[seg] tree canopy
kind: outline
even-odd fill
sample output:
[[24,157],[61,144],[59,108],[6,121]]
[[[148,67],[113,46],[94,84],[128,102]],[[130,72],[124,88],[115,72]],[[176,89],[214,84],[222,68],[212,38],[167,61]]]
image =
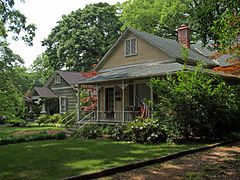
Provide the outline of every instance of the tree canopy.
[[14,54],[10,48],[8,46],[7,38],[10,31],[13,35],[13,39],[18,41],[19,37],[27,43],[27,45],[32,45],[32,41],[34,36],[35,36],[35,30],[36,28],[34,24],[27,24],[26,19],[26,17],[18,10],[14,9],[15,1],[13,0],[0,0],[0,60],[1,58],[0,65],[0,70],[2,71],[9,67],[11,68],[12,67],[14,63],[23,63],[23,60],[18,55]]
[[28,75],[25,68],[20,65],[24,62],[22,58],[18,55],[13,53],[13,51],[9,48],[9,44],[7,40],[9,33],[13,34],[13,39],[17,40],[20,38],[28,44],[26,45],[32,45],[32,40],[35,35],[35,31],[36,27],[32,24],[27,24],[25,16],[19,11],[14,8],[15,2],[14,0],[0,0],[0,84],[1,82],[0,90],[0,116],[9,116],[16,115],[20,110],[24,106],[21,106],[23,100],[22,96],[24,92],[22,92],[27,90],[27,82],[29,82]]
[[192,37],[191,39],[194,41],[201,40],[205,46],[209,40],[217,41],[219,37],[212,29],[212,27],[219,27],[219,23],[215,23],[221,18],[221,16],[227,12],[232,13],[239,11],[239,0],[183,0],[185,1],[180,0],[129,0],[125,2],[120,7],[122,14],[120,19],[123,23],[122,29],[123,29],[129,26],[137,29],[158,35],[162,37],[177,39],[177,33],[176,29],[183,24],[185,24],[191,27]]
[[122,14],[120,19],[123,23],[122,30],[123,30],[127,27],[131,27],[136,29],[164,37],[173,39],[177,39],[177,35],[176,28],[180,27],[184,21],[186,24],[187,14],[183,13],[187,10],[187,5],[183,1],[179,0],[129,0],[125,2],[120,6]]
[[85,8],[76,10],[68,15],[64,15],[60,21],[58,21],[58,25],[54,27],[50,35],[41,44],[46,47],[45,56],[48,58],[44,58],[44,67],[48,68],[49,67],[53,68],[54,70],[64,68],[71,70],[84,72],[88,71],[91,67],[91,65],[96,63],[98,58],[101,58],[112,45],[116,40],[120,34],[120,30],[121,24],[119,20],[119,17],[116,12],[116,7],[105,3],[88,4]]

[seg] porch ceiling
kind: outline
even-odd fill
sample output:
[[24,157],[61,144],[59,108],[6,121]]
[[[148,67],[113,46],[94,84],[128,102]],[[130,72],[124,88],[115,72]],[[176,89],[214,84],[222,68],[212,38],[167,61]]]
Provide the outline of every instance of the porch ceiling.
[[182,64],[175,62],[174,63],[170,63],[154,65],[148,66],[148,65],[132,67],[125,68],[103,73],[100,74],[91,78],[86,79],[75,82],[75,84],[93,84],[99,82],[103,82],[116,80],[131,79],[139,78],[144,77],[148,77],[157,76],[163,74],[174,72],[181,70],[183,66]]

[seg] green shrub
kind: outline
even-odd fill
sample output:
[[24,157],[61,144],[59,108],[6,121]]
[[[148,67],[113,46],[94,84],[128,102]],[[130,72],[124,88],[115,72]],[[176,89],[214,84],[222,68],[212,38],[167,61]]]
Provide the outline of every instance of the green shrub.
[[62,115],[60,114],[55,114],[51,116],[43,123],[55,123],[59,122],[59,121],[62,117]]
[[99,125],[95,124],[88,124],[86,125],[80,129],[77,133],[77,136],[82,138],[91,139],[96,139],[102,137],[102,133],[101,128]]
[[64,132],[58,132],[54,134],[49,134],[45,131],[41,131],[40,133],[28,135],[18,136],[11,136],[0,138],[0,145],[4,145],[17,143],[26,142],[42,140],[57,139],[57,140],[61,139],[65,139],[66,137],[66,133]]
[[30,123],[25,126],[30,127],[35,127],[39,126],[44,127],[61,127],[61,124],[57,123],[41,123],[40,126],[37,122],[36,124],[34,120],[34,123]]
[[7,126],[12,127],[16,127],[22,125],[26,123],[26,121],[17,117],[14,117],[8,120],[6,120]]
[[125,140],[127,140],[140,143],[154,144],[164,142],[166,142],[167,138],[167,134],[165,129],[163,125],[161,125],[160,121],[156,119],[138,119],[134,121],[129,123],[127,126],[126,130],[124,132],[123,131]]
[[[73,111],[67,111],[65,114],[61,115],[61,117],[58,121],[59,124],[65,124],[66,123],[74,117],[76,117],[76,113],[73,113]],[[71,125],[75,123],[77,119],[75,118],[76,119],[72,119],[74,120],[70,122],[69,125]],[[73,114],[70,116],[69,116],[72,112]],[[66,118],[67,117],[69,118]]]
[[127,126],[126,124],[119,124],[115,125],[112,136],[114,139],[119,141],[127,139],[125,137],[124,131],[126,130]]
[[102,133],[103,134],[113,136],[114,132],[115,134],[115,129],[116,125],[113,125],[104,124],[100,125]]
[[62,131],[58,132],[54,134],[53,135],[54,138],[58,140],[65,139],[66,137],[66,132]]
[[41,123],[40,120],[35,120],[34,122],[36,125],[37,123],[39,127]]
[[192,70],[186,70],[185,67],[181,71],[176,73],[176,75],[168,75],[165,77],[152,79],[151,83],[154,92],[158,95],[161,100],[157,110],[159,117],[165,116],[166,118],[167,124],[173,126],[176,132],[180,135],[187,138],[190,136],[201,137],[220,137],[227,133],[235,128],[239,118],[239,114],[240,100],[236,90],[224,82],[222,78],[207,71],[203,64],[199,64]]
[[49,116],[49,115],[44,114],[40,116],[39,115],[38,120],[41,122],[39,123],[44,123],[48,120]]
[[[30,127],[35,127],[40,126],[39,123],[35,123],[35,120],[34,123],[29,123],[25,126]],[[37,120],[37,122],[38,122],[38,121]]]

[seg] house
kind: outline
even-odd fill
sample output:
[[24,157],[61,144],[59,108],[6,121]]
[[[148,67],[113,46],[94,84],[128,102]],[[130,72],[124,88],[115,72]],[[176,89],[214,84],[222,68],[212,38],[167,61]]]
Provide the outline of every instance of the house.
[[[30,114],[32,111],[32,105],[35,104],[41,104],[42,106],[41,114],[47,113],[49,114],[60,113],[64,113],[68,111],[74,111],[76,110],[77,98],[77,91],[78,89],[72,84],[76,81],[82,80],[86,78],[83,73],[66,71],[60,70],[56,70],[50,77],[46,82],[43,87],[34,87],[29,96],[30,99],[36,103],[31,103],[30,106]],[[88,91],[91,92],[94,87],[88,86]]]
[[[182,69],[184,63],[182,55],[178,52],[182,52],[180,44],[181,44],[189,49],[189,54],[187,64],[188,68],[193,68],[197,62],[202,61],[206,63],[208,68],[211,69],[219,65],[219,62],[212,60],[209,56],[212,54],[206,48],[202,48],[200,44],[190,44],[190,28],[184,25],[180,28],[178,28],[178,42],[176,41],[160,37],[131,28],[127,28],[119,38],[108,51],[97,65],[94,70],[98,72],[98,75],[91,78],[84,79],[74,82],[80,87],[84,85],[94,85],[96,88],[98,98],[96,115],[94,116],[96,121],[101,122],[127,122],[132,120],[139,115],[140,107],[139,102],[136,96],[138,96],[142,99],[150,100],[154,103],[158,103],[158,98],[148,84],[150,78],[162,76],[168,73],[173,73]],[[78,108],[78,114],[80,114],[80,108]],[[154,110],[152,106],[150,110]]]

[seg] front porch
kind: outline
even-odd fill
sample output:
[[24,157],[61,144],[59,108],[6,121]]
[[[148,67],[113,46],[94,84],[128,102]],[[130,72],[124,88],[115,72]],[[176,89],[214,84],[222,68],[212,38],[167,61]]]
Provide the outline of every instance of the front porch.
[[[153,112],[153,104],[157,102],[158,100],[157,96],[153,92],[151,87],[149,84],[149,79],[133,80],[129,81],[125,80],[119,81],[103,82],[95,84],[95,88],[97,93],[97,109],[89,117],[85,119],[86,121],[91,119],[91,122],[106,123],[126,123],[130,122],[134,120],[141,115],[141,110],[140,105],[136,97],[137,96],[141,97],[142,100],[148,101],[148,105],[151,112]],[[85,86],[80,86],[78,93],[78,122],[84,118],[83,114],[87,115],[87,114],[91,112],[87,112],[83,113],[80,109],[80,90]],[[151,113],[151,117],[153,117],[153,113]]]

